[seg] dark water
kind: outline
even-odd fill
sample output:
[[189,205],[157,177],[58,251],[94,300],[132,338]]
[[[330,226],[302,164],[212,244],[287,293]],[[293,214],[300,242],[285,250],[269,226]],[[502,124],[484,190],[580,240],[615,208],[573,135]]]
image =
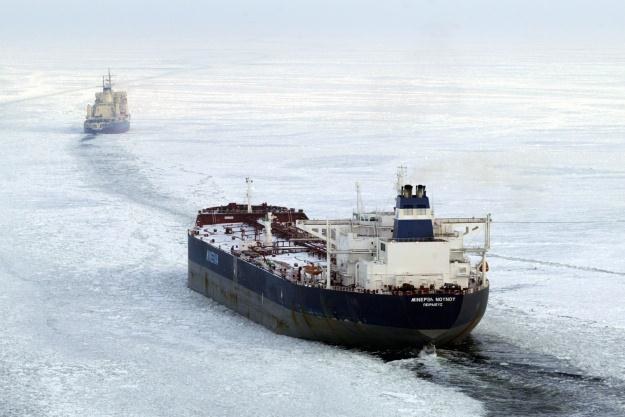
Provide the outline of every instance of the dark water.
[[416,377],[438,384],[456,388],[483,403],[489,416],[625,416],[625,383],[619,380],[607,379],[586,374],[572,364],[552,356],[525,351],[502,339],[492,336],[479,335],[469,337],[462,343],[450,349],[426,349],[374,352],[385,361],[398,361],[399,365],[412,370]]

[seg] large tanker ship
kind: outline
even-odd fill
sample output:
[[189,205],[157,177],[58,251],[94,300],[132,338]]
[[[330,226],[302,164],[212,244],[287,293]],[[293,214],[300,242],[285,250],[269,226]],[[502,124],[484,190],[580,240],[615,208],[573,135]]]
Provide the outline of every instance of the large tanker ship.
[[[398,174],[396,203],[393,212],[364,212],[358,192],[358,208],[349,219],[309,220],[303,210],[266,204],[251,205],[249,188],[246,204],[232,203],[200,210],[193,228],[188,231],[188,286],[279,334],[342,345],[374,348],[448,344],[461,340],[478,324],[486,309],[489,294],[488,267],[485,257],[490,241],[490,215],[480,218],[435,218],[424,186],[403,184],[403,175]],[[474,232],[482,234],[477,244],[465,245],[464,236]]]
[[102,92],[95,95],[96,100],[93,105],[87,105],[86,116],[84,124],[84,133],[122,133],[128,131],[130,126],[130,115],[128,112],[127,95],[125,91],[113,92],[110,70],[107,78],[103,77],[102,84]]

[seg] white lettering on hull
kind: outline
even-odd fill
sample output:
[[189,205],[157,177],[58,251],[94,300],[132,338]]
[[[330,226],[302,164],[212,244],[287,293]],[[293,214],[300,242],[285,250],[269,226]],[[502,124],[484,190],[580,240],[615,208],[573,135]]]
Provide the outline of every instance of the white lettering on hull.
[[445,303],[452,303],[456,301],[456,297],[444,296],[440,296],[438,297],[415,297],[411,298],[411,302],[416,303],[422,303],[422,307],[443,307]]

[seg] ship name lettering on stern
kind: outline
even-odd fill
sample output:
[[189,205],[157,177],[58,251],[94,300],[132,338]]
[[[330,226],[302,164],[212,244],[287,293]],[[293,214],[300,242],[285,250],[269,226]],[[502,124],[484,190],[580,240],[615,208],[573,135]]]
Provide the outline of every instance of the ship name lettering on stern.
[[432,306],[442,306],[444,302],[455,302],[455,297],[411,297],[411,302],[423,303],[423,306],[427,307]]

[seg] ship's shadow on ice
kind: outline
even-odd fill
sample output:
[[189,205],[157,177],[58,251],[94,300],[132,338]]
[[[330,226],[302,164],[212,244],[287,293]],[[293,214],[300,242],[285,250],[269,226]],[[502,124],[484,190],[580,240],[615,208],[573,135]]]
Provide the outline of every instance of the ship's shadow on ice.
[[564,416],[587,415],[620,416],[625,415],[625,402],[617,393],[625,391],[625,384],[618,380],[610,380],[586,374],[567,361],[553,356],[527,351],[504,340],[490,335],[469,336],[462,343],[449,348],[440,348],[428,352],[421,348],[371,352],[377,356],[395,365],[408,369],[417,377],[438,384],[462,390],[466,394],[482,402],[489,416]]

